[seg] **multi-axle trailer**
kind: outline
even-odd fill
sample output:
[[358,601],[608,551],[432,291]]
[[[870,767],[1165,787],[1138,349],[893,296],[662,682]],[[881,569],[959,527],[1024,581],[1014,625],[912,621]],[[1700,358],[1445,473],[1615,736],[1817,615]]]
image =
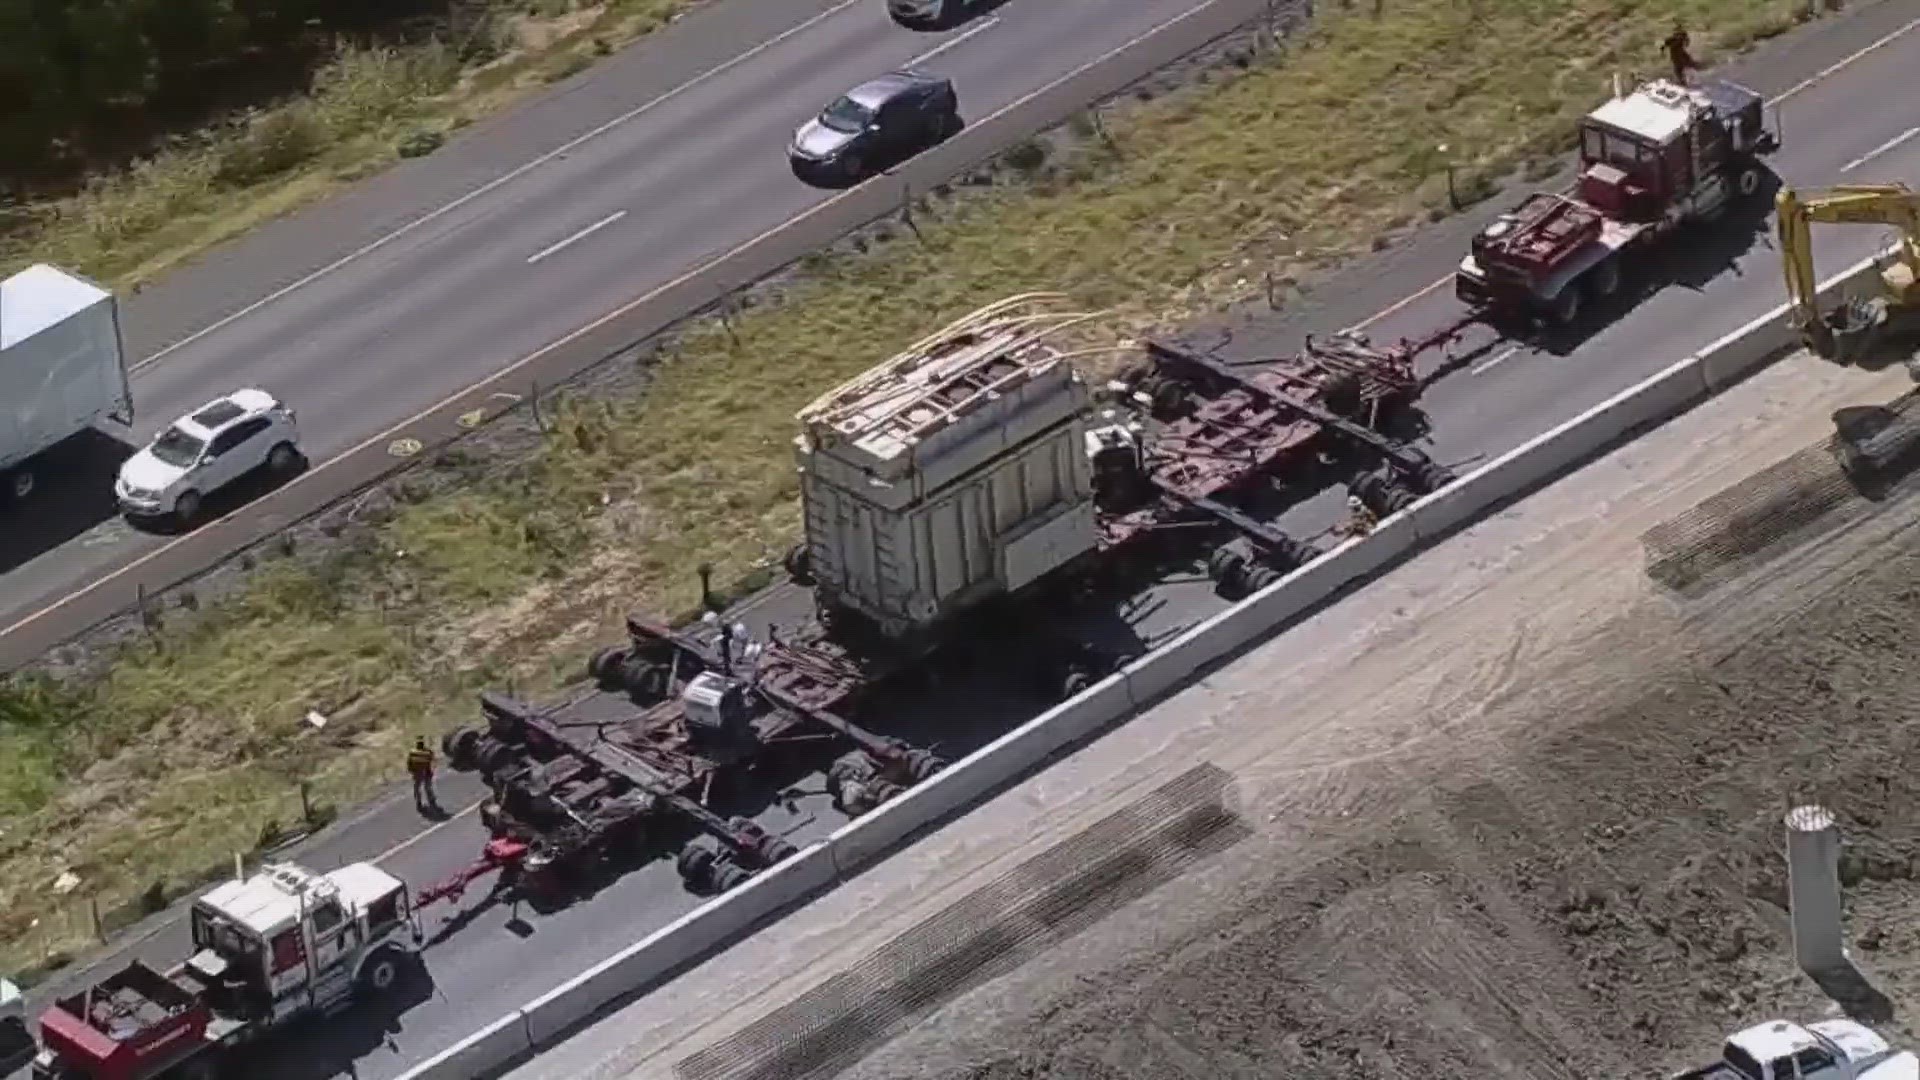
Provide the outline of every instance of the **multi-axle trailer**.
[[1172,343],[1149,342],[1141,367],[1095,391],[1071,365],[1070,334],[1094,316],[1062,309],[1062,296],[1032,293],[985,307],[818,400],[800,413],[797,446],[806,538],[785,561],[788,584],[811,592],[808,615],[756,637],[717,611],[687,630],[633,615],[626,644],[600,651],[588,667],[599,689],[544,708],[490,692],[481,698],[485,725],[451,732],[442,744],[453,766],[481,771],[494,791],[482,814],[495,839],[469,870],[422,896],[450,895],[493,871],[518,892],[562,895],[611,856],[676,850],[680,874],[697,892],[728,890],[798,849],[750,820],[711,809],[731,786],[765,783],[768,770],[823,769],[837,808],[855,817],[940,771],[946,761],[909,739],[910,720],[879,702],[883,688],[934,673],[956,644],[1000,643],[1001,651],[1042,658],[1053,692],[1071,695],[1129,658],[1049,631],[1062,598],[1110,589],[1200,542],[1221,547],[1207,562],[1223,592],[1255,589],[1320,552],[1272,525],[1260,503],[1336,460],[1357,473],[1348,490],[1384,515],[1452,480],[1450,472],[1395,435],[1423,386],[1412,370],[1416,354],[1449,340],[1461,327],[1385,349],[1348,334],[1291,356],[1238,365]]

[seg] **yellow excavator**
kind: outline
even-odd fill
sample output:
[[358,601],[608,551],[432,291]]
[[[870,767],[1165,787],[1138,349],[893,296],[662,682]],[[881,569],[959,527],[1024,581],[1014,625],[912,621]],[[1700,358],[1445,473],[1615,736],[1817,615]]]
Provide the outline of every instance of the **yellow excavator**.
[[[1784,186],[1776,195],[1777,223],[1792,320],[1812,351],[1825,358],[1850,359],[1892,316],[1920,307],[1920,195],[1898,183],[1875,185],[1840,185],[1802,196]],[[1818,310],[1817,281],[1809,226],[1814,223],[1877,224],[1896,227],[1902,232],[1893,263],[1881,272],[1886,296],[1849,303],[1827,314]]]

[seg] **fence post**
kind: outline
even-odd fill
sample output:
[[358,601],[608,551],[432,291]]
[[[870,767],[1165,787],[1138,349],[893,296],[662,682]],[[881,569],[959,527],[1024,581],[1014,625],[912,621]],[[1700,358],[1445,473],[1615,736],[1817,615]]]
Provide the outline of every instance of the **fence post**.
[[299,791],[302,807],[302,819],[310,826],[314,820],[310,791],[310,784],[306,781],[301,781],[299,785]]
[[533,417],[537,429],[543,434],[548,432],[546,420],[542,410],[540,396],[540,388],[537,382],[531,382],[528,397]]
[[902,222],[912,232],[916,239],[924,243],[924,237],[914,218],[911,185],[909,181],[903,184],[903,193],[901,215]]
[[96,938],[102,945],[108,941],[97,896],[89,896],[89,911],[93,929]]

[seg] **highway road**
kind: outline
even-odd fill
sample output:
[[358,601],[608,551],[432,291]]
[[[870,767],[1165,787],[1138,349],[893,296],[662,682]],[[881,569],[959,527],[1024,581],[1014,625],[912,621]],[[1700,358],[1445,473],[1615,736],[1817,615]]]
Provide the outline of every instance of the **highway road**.
[[[1779,274],[1773,253],[1749,229],[1744,246],[1717,252],[1705,240],[1674,267],[1696,274],[1693,287],[1665,287],[1584,340],[1529,343],[1469,342],[1486,350],[1430,390],[1437,456],[1454,462],[1498,454],[1779,302]],[[386,1023],[362,1016],[359,1029],[322,1032],[286,1060],[308,1059],[337,1068],[341,1057],[357,1059],[357,1076],[379,1080],[579,969],[619,943],[633,940],[693,905],[666,869],[658,867],[623,878],[590,902],[553,916],[529,916],[532,933],[521,938],[498,910],[486,913],[430,954],[434,994]],[[1795,90],[1781,105],[1788,143],[1777,163],[1790,181],[1801,184],[1914,175],[1920,139],[1901,139],[1916,118],[1882,103],[1884,89],[1920,57],[1920,34],[1889,35],[1920,15],[1920,6],[1906,2],[1872,6],[1846,20],[1818,24],[1761,52],[1737,71],[1741,78],[1772,93]],[[1443,276],[1460,251],[1470,219],[1433,230],[1332,282],[1302,313],[1237,319],[1231,350],[1251,353],[1290,346],[1303,328],[1325,332],[1364,321],[1377,336],[1417,332],[1447,320],[1454,312],[1444,290],[1418,291]],[[439,877],[472,857],[479,836],[469,817],[460,819],[393,852],[388,864],[413,882]],[[409,811],[391,805],[321,844],[324,858],[366,857],[409,834]],[[1822,235],[1822,264],[1833,269],[1857,257],[1878,239],[1873,230],[1851,236],[1841,230]],[[156,375],[233,333],[251,341],[243,325],[290,301],[299,310],[298,292],[170,355],[150,369]],[[1177,589],[1154,619],[1173,625],[1214,605],[1198,586]],[[963,41],[940,58],[957,63],[1012,24],[1006,21]],[[524,249],[491,265],[524,260],[566,233],[517,235]],[[177,931],[164,928],[136,948],[162,957],[177,953]],[[596,238],[581,243],[585,260],[618,262],[623,245],[602,252]],[[588,224],[611,212],[604,201],[566,217]],[[415,328],[419,340],[480,340]],[[427,229],[459,251],[458,230],[446,235]],[[343,1048],[333,1058],[317,1054],[321,1044]],[[327,334],[327,323],[315,321],[309,332]],[[1858,51],[1884,37],[1887,43],[1869,52]],[[1367,317],[1411,296],[1376,319]]]
[[[331,205],[243,244],[128,300],[124,314],[142,439],[183,411],[238,385],[262,385],[296,405],[312,460],[325,461],[717,255],[761,235],[831,196],[792,177],[784,153],[794,128],[855,82],[912,64],[955,79],[964,116],[977,121],[1199,5],[1198,0],[1057,0],[1003,4],[938,35],[893,25],[878,0],[804,4],[732,0],[628,51],[599,82],[538,106],[549,135],[519,116],[520,162],[499,161],[498,139],[480,131],[469,148],[449,147],[441,169],[419,181],[439,194],[437,206],[397,194],[407,170],[378,179],[352,214]],[[116,448],[87,445],[71,455],[70,492],[52,492],[33,536],[17,533],[0,542],[0,627],[5,627],[165,543],[109,517],[105,483]],[[650,59],[683,76],[679,85],[661,86]],[[716,60],[711,40],[731,37],[737,57]],[[689,70],[688,53],[710,66]],[[738,54],[740,41],[764,42]]]

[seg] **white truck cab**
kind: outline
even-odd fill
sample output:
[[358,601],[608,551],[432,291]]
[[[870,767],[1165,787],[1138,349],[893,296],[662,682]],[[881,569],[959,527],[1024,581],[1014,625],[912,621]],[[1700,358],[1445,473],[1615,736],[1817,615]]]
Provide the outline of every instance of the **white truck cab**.
[[1915,1080],[1920,1077],[1920,1059],[1910,1052],[1894,1050],[1886,1040],[1864,1025],[1845,1020],[1822,1021],[1804,1025],[1780,1019],[1745,1028],[1727,1038],[1720,1061],[1681,1074],[1675,1080]]
[[322,875],[292,864],[269,864],[251,877],[217,886],[194,903],[191,916],[194,952],[185,965],[191,976],[210,988],[223,988],[227,995],[210,995],[217,1013],[273,1024],[307,1009],[331,1010],[348,1003],[358,991],[385,991],[398,982],[406,956],[417,947],[422,933],[413,920],[405,883],[370,863],[354,863]]

